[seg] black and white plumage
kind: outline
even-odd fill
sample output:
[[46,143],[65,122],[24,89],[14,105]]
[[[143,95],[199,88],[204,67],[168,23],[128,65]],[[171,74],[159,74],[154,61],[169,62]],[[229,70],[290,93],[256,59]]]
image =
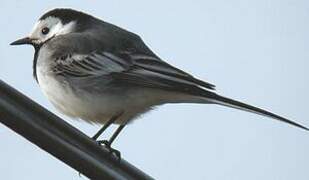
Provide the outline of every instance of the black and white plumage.
[[[107,23],[87,14],[70,9],[55,9],[48,12],[41,17],[28,37],[11,43],[15,45],[22,44],[31,44],[35,47],[34,68],[34,75],[44,93],[56,108],[65,114],[72,117],[82,119],[86,121],[105,124],[116,123],[123,126],[140,114],[145,113],[154,106],[169,103],[205,103],[218,104],[255,113],[273,118],[307,130],[308,128],[270,112],[216,94],[214,85],[195,78],[191,75],[164,62],[147,47],[139,36],[114,25]],[[109,119],[114,119],[113,123]]]

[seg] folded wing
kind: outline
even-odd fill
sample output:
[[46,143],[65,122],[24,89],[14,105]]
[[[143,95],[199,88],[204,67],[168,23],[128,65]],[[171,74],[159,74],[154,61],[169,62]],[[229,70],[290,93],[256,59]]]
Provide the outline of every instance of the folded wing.
[[94,52],[87,55],[68,55],[63,58],[63,57],[56,60],[57,64],[55,67],[55,71],[57,74],[72,78],[91,77],[96,77],[109,76],[115,80],[133,84],[140,86],[185,92],[190,93],[199,94],[206,90],[214,90],[215,86],[209,83],[197,79],[187,73],[176,68],[161,60],[156,57],[139,54],[134,54],[126,52],[115,54],[104,52]]

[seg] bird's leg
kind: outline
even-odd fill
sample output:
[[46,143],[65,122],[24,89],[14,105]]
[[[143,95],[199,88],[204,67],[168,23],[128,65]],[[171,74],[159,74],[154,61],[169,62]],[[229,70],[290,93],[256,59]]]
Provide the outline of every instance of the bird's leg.
[[112,153],[116,155],[119,160],[121,159],[121,155],[120,151],[117,150],[111,147],[111,145],[116,138],[125,126],[127,124],[123,124],[119,126],[113,134],[111,138],[107,141],[108,140],[96,141],[100,144],[104,144],[109,150],[111,154]]
[[92,137],[93,140],[97,140],[100,135],[112,124],[119,118],[122,113],[121,113],[117,115],[112,117],[108,122],[107,120],[107,124],[106,122],[101,129]]
[[[115,149],[111,147],[112,142],[114,141],[121,131],[125,126],[127,124],[120,125],[113,134],[109,140],[97,140],[97,139],[111,124],[115,122],[120,115],[112,117],[105,125],[104,123],[103,127],[91,138],[94,140],[100,145],[102,145],[102,144],[108,149],[111,154],[115,154],[119,162],[121,159],[121,155],[120,151]],[[81,177],[81,173],[79,171],[79,177]]]

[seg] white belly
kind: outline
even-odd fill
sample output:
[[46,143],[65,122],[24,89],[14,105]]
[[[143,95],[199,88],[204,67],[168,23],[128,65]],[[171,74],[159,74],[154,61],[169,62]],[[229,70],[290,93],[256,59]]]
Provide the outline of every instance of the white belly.
[[72,89],[65,81],[61,82],[57,81],[52,75],[43,72],[39,70],[37,75],[40,86],[44,94],[49,100],[56,108],[58,110],[68,116],[75,118],[82,119],[86,121],[91,122],[103,123],[113,116],[117,111],[121,107],[109,106],[109,102],[113,102],[108,98],[109,97],[104,95],[99,98],[93,98],[93,96],[85,92],[83,95],[77,95]]
[[[49,100],[56,108],[58,110],[64,114],[73,118],[80,119],[84,120],[90,123],[98,123],[103,124],[116,115],[120,113],[123,113],[121,117],[115,123],[121,124],[125,122],[150,109],[151,105],[159,104],[154,101],[157,101],[155,95],[144,94],[145,91],[141,90],[139,93],[137,88],[131,93],[123,94],[119,95],[115,95],[111,92],[102,93],[98,95],[99,94],[92,94],[88,92],[75,92],[70,86],[67,82],[63,81],[56,80],[51,74],[46,72],[39,68],[38,67],[37,75],[39,84],[44,94]],[[137,98],[136,94],[139,94]]]

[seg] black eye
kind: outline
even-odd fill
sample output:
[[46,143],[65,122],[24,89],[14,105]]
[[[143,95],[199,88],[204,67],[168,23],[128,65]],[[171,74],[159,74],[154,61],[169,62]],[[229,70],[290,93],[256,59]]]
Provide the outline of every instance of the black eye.
[[49,33],[49,28],[45,27],[42,29],[42,34],[45,35]]

